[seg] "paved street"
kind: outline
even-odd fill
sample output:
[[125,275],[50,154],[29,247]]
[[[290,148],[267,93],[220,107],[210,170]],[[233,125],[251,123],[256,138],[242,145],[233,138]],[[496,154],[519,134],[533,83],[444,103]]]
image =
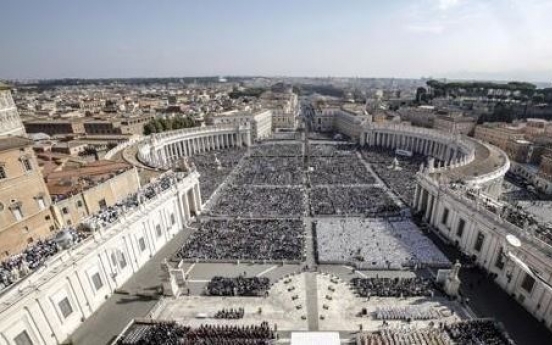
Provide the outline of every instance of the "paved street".
[[[178,234],[168,243],[153,257],[133,276],[124,284],[121,290],[128,291],[130,295],[118,294],[114,294],[73,334],[71,338],[74,344],[83,345],[96,345],[107,344],[122,331],[127,324],[134,318],[146,316],[157,302],[155,295],[156,290],[160,283],[160,265],[162,261],[173,253],[178,249],[189,234],[189,230],[185,230]],[[151,295],[154,297],[147,297]]]
[[[469,308],[479,317],[491,317],[502,323],[517,345],[541,345],[552,344],[552,340],[544,344],[542,339],[552,339],[552,334],[544,325],[540,323],[509,295],[493,282],[488,280],[485,274],[482,274],[480,270],[463,268],[460,275],[461,281],[461,293],[470,299]],[[454,248],[445,244],[434,235],[430,236],[442,251],[453,261],[460,257],[459,252]]]

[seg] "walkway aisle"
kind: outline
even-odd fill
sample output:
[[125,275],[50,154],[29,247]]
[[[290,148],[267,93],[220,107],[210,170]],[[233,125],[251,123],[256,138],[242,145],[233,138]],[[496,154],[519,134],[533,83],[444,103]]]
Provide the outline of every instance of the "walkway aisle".
[[381,179],[377,173],[372,169],[371,164],[366,161],[360,152],[357,151],[356,154],[360,161],[364,164],[366,168],[373,177],[375,178],[377,187],[378,186],[385,190],[388,195],[399,207],[403,207],[405,206],[398,196],[393,193]]
[[308,331],[318,331],[319,326],[318,323],[318,301],[317,284],[316,273],[310,272],[305,273],[305,282],[306,304],[307,311]]

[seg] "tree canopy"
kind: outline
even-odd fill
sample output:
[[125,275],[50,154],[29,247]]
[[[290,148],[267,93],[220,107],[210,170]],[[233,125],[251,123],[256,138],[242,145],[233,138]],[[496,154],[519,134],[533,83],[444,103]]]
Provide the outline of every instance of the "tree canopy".
[[144,127],[143,131],[144,135],[149,135],[153,133],[159,133],[167,131],[193,127],[196,125],[194,119],[188,116],[187,117],[177,116],[179,117],[167,118],[155,118],[148,122]]

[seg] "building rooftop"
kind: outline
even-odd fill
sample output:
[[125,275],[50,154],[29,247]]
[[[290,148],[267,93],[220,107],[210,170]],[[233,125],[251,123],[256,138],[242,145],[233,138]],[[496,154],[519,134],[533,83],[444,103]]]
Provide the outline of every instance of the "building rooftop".
[[31,140],[21,137],[6,137],[8,138],[4,138],[0,139],[0,152],[27,146],[32,145],[33,142]]

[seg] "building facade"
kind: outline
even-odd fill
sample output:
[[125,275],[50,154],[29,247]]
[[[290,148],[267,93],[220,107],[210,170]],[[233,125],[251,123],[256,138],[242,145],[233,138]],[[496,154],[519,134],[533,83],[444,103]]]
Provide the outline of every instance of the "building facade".
[[120,201],[132,193],[136,192],[140,187],[140,181],[137,170],[135,167],[111,178],[95,186],[61,200],[55,201],[52,206],[52,212],[57,222],[61,226],[67,226],[79,224],[85,218],[100,211],[101,208],[111,206]]
[[201,199],[199,193],[199,174],[194,172],[187,175],[179,174],[175,176],[171,187],[137,209],[129,211],[129,214],[120,221],[98,230],[70,251],[63,251],[50,259],[44,269],[32,273],[17,284],[16,288],[5,291],[1,297],[0,316],[0,345],[18,345],[22,344],[45,345],[61,344],[69,340],[70,335],[86,320],[120,287],[171,239],[186,226],[201,209]]
[[32,141],[21,137],[0,138],[0,258],[19,252],[29,244],[43,238],[48,237],[55,228],[53,218],[50,211],[50,197],[32,148]]
[[215,126],[222,125],[244,125],[248,123],[250,124],[251,136],[252,140],[260,140],[268,138],[272,135],[272,110],[261,110],[263,111],[243,112],[235,111],[214,115],[209,119],[208,123]]

